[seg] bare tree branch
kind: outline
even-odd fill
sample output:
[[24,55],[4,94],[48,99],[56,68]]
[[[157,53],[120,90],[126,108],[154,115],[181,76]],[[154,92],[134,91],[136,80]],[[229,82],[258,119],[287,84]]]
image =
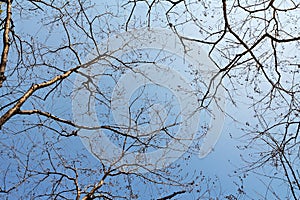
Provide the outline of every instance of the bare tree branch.
[[9,35],[11,27],[12,13],[12,0],[7,0],[6,3],[6,17],[4,26],[3,39],[3,47],[1,56],[0,71],[0,88],[1,88],[3,83],[6,79],[5,75],[4,75],[7,64],[8,57],[10,44]]

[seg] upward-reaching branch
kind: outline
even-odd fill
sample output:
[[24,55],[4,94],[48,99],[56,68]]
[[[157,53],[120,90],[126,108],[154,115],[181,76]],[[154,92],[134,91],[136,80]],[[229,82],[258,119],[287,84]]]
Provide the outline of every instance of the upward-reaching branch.
[[7,111],[4,115],[0,117],[0,130],[2,126],[2,125],[8,121],[11,117],[18,113],[18,112],[23,104],[31,97],[34,92],[42,88],[52,85],[57,82],[61,80],[65,79],[70,76],[73,72],[76,72],[79,68],[91,65],[92,64],[100,58],[102,56],[99,56],[94,59],[90,61],[85,64],[74,67],[62,74],[57,76],[50,80],[39,84],[35,84],[31,86],[17,102],[14,106]]
[[3,48],[1,57],[0,72],[0,87],[2,87],[2,85],[6,78],[4,74],[5,73],[5,69],[7,64],[7,59],[9,51],[9,46],[10,46],[9,42],[9,38],[10,26],[11,18],[12,14],[11,9],[12,6],[11,5],[12,0],[7,0],[6,3],[7,3],[6,16],[4,28],[3,39]]

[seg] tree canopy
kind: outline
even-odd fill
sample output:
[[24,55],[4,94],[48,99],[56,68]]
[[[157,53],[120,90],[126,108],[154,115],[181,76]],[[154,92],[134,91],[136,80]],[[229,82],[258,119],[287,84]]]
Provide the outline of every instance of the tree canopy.
[[[113,0],[109,1],[77,0],[71,1],[49,0],[1,0],[0,27],[1,38],[0,91],[0,198],[7,199],[210,199],[300,199],[300,148],[299,141],[300,119],[300,29],[300,3],[292,0],[241,1],[237,0],[210,1],[206,0]],[[214,153],[227,154],[232,152],[220,152],[219,146],[232,145],[232,150],[239,153],[239,162],[228,161],[235,168],[229,176],[235,177],[230,184],[236,185],[235,190],[222,190],[228,183],[218,177],[206,176],[206,171],[198,166]],[[226,144],[216,143],[225,134],[231,140]],[[259,182],[264,188],[255,188],[253,180]],[[251,178],[251,184],[245,184]]]

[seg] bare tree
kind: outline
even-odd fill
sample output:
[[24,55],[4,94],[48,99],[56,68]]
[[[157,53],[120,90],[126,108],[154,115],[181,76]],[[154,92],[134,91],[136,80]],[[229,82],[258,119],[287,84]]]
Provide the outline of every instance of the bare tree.
[[[244,121],[235,116],[237,113],[228,113],[236,123],[245,124],[241,128],[244,140],[240,147],[243,151],[242,155],[248,167],[241,167],[242,172],[253,172],[269,178],[269,182],[265,182],[266,188],[266,193],[261,195],[265,198],[290,199],[299,199],[299,180],[299,143],[298,139],[299,131],[299,76],[299,41],[300,37],[298,28],[299,20],[299,3],[295,1],[256,1],[248,2],[223,0],[222,3],[213,3],[206,1],[197,2],[181,1],[172,1],[172,8],[165,13],[171,27],[183,41],[194,41],[200,44],[208,46],[211,57],[219,68],[224,85],[220,86],[227,89],[229,100],[237,107],[243,104],[248,105],[248,112],[252,114]],[[289,188],[285,194],[273,188],[277,181]],[[188,24],[196,29],[194,35],[185,33],[184,28]],[[180,5],[185,8],[185,15],[179,15],[175,8]],[[203,11],[196,13],[197,9]]]
[[[299,170],[299,110],[299,26],[299,4],[295,1],[254,1],[250,3],[237,0],[217,2],[188,0],[116,1],[106,5],[89,1],[32,1],[7,0],[1,17],[2,51],[0,70],[0,107],[1,151],[0,196],[9,199],[32,199],[36,198],[55,199],[169,199],[182,197],[201,199],[220,198],[235,199],[248,197],[245,188],[239,186],[236,194],[225,194],[215,185],[217,181],[197,170],[191,171],[188,164],[192,161],[210,128],[207,124],[202,124],[198,132],[186,138],[176,137],[176,133],[184,123],[180,111],[174,110],[174,94],[162,100],[163,108],[156,105],[154,91],[161,90],[154,85],[147,94],[148,86],[137,88],[125,111],[129,115],[118,112],[121,123],[112,118],[112,112],[122,108],[113,106],[112,96],[124,97],[123,93],[130,85],[117,85],[124,73],[148,83],[155,83],[153,75],[146,73],[148,64],[160,70],[155,75],[162,73],[164,65],[175,66],[180,72],[180,66],[186,66],[194,91],[179,89],[197,100],[198,104],[193,104],[195,113],[209,111],[212,104],[225,113],[218,97],[218,91],[226,91],[227,101],[234,107],[247,106],[250,114],[245,121],[232,111],[226,111],[227,116],[241,128],[241,156],[247,165],[238,167],[241,173],[253,173],[269,178],[269,182],[264,182],[267,191],[258,198],[296,199],[300,197]],[[150,35],[153,27],[172,31],[183,51],[176,55],[166,49],[147,49],[147,43],[156,43]],[[206,82],[200,73],[189,62],[191,51],[199,46],[207,51],[211,60],[218,70],[212,75],[205,75]],[[132,163],[126,156],[131,154],[142,155],[158,149],[175,151],[180,159],[165,166],[159,161],[147,165],[144,157]],[[121,149],[121,154],[108,159],[94,144],[102,136],[89,138],[92,131],[104,131],[108,138]],[[89,106],[71,103],[74,99],[84,96],[84,100],[100,110],[95,111]],[[186,145],[185,140],[191,141],[187,149],[174,149],[169,146],[171,140],[177,141],[179,145]],[[289,190],[283,194],[272,187],[274,182],[285,186]],[[148,30],[144,37],[138,38],[132,33],[138,29]],[[92,110],[97,122],[91,117],[80,121],[81,116],[88,116]],[[119,41],[124,36],[122,46],[114,49],[114,42]],[[89,70],[100,66],[101,70],[91,75]],[[133,41],[140,44],[129,51],[132,46],[130,33]],[[152,121],[148,117],[153,115],[156,120]],[[81,114],[74,117],[74,110]]]
[[[146,102],[138,113],[131,113],[134,125],[119,124],[110,122],[110,116],[105,111],[111,109],[110,88],[102,88],[83,70],[94,65],[102,67],[107,69],[99,72],[98,77],[109,78],[108,82],[113,82],[122,73],[135,70],[135,65],[152,64],[160,60],[141,58],[137,60],[130,60],[129,56],[117,57],[103,45],[110,37],[123,29],[116,27],[113,21],[121,19],[116,10],[86,1],[67,2],[63,1],[20,1],[6,2],[6,15],[3,21],[3,46],[1,68],[1,116],[0,120],[1,134],[1,181],[0,192],[1,198],[31,199],[36,198],[61,199],[118,199],[154,198],[169,199],[193,191],[202,195],[210,195],[207,189],[201,189],[199,181],[205,182],[206,178],[197,171],[193,172],[182,171],[177,163],[171,164],[166,168],[156,167],[157,162],[150,166],[145,166],[137,161],[133,163],[121,162],[124,154],[147,152],[152,149],[167,149],[166,141],[174,138],[173,132],[180,123],[178,116],[173,116],[171,122],[164,123],[166,119],[157,120],[158,130],[148,130],[144,133],[138,128],[142,123],[151,123],[141,119],[152,106]],[[95,87],[95,90],[89,90],[96,99],[97,105],[104,110],[97,126],[86,123],[79,123],[73,120],[72,107],[72,100],[82,87]],[[123,146],[122,155],[109,162],[93,149],[83,146],[82,142],[84,138],[81,131],[105,131],[112,141]],[[147,98],[142,90],[130,107],[136,106],[135,102],[141,97]],[[169,105],[166,109],[167,115],[173,112]],[[73,110],[77,110],[82,105],[73,105]],[[157,137],[150,132],[158,132]],[[82,82],[75,81],[79,78]],[[159,138],[162,143],[157,143]],[[189,156],[185,155],[187,161]]]

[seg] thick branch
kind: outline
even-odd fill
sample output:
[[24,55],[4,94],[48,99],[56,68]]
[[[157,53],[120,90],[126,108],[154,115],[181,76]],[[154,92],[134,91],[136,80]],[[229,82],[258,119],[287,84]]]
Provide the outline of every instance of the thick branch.
[[13,115],[18,114],[19,111],[22,105],[31,97],[34,92],[42,88],[52,85],[57,82],[61,80],[65,79],[70,76],[73,72],[76,72],[79,68],[91,65],[92,64],[96,61],[99,60],[100,56],[83,65],[80,65],[73,68],[61,75],[59,75],[50,80],[39,84],[35,84],[31,86],[23,96],[18,100],[16,104],[5,113],[0,119],[0,130],[2,126],[2,125],[8,121]]
[[186,191],[184,190],[182,191],[174,192],[173,194],[157,199],[158,200],[164,200],[171,199],[176,196],[180,194],[186,193]]
[[[4,26],[3,41],[3,48],[1,57],[0,72],[0,87],[2,87],[2,85],[6,78],[4,74],[7,63],[7,59],[9,51],[10,44],[9,43],[9,39],[10,25],[12,13],[11,10],[11,1],[13,0],[7,0],[6,2],[7,6],[6,13],[6,18]],[[1,124],[0,126],[1,128]]]
[[104,182],[105,179],[107,178],[111,171],[109,169],[104,175],[100,181],[99,180],[98,184],[96,184],[86,196],[84,196],[82,200],[89,200],[94,199],[93,197],[97,190],[103,186]]

